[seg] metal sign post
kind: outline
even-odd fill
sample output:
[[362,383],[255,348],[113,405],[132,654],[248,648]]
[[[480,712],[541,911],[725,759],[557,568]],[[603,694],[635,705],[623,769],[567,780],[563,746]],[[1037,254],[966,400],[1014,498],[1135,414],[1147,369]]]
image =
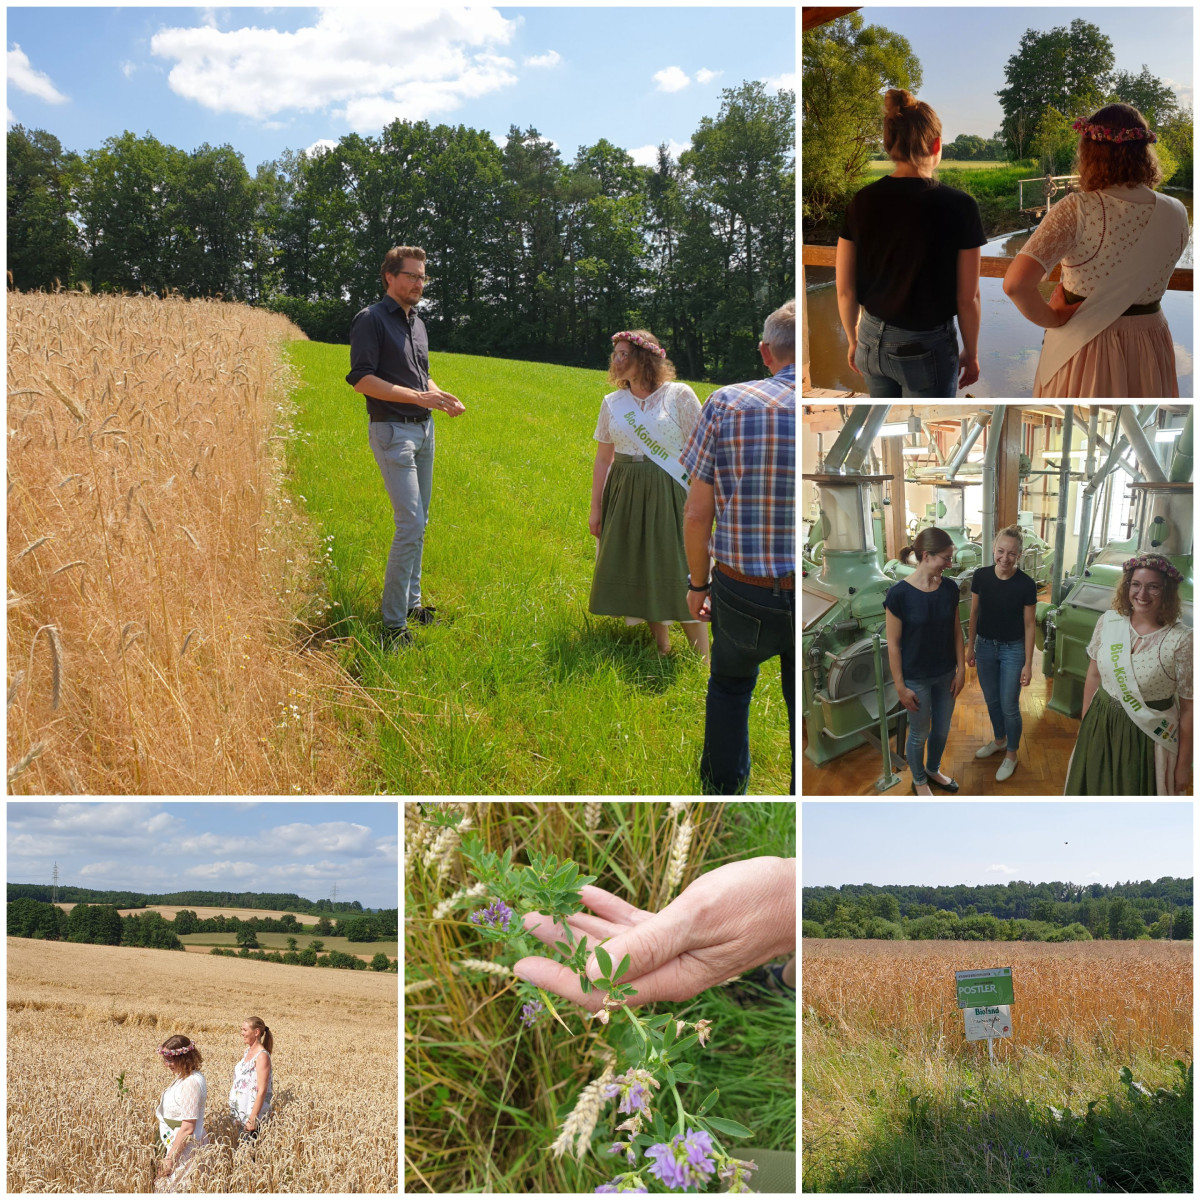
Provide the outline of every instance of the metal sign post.
[[988,1044],[989,1061],[994,1063],[993,1038],[1012,1036],[1011,1005],[1014,1001],[1012,974],[1012,967],[955,972],[958,1007],[963,1010],[966,1039],[970,1042],[987,1039]]

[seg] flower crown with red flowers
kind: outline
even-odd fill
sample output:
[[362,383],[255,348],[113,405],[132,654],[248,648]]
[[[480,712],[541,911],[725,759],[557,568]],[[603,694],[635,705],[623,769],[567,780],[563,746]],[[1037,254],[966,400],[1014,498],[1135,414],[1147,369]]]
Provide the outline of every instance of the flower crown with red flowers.
[[186,1046],[172,1050],[159,1047],[157,1052],[164,1057],[174,1057],[186,1054],[198,1048],[195,1043],[191,1042]]
[[1162,555],[1142,554],[1123,562],[1123,572],[1130,572],[1143,568],[1155,570],[1179,583],[1183,578],[1181,572]]
[[638,333],[630,331],[623,331],[613,335],[611,340],[614,344],[619,341],[627,341],[651,352],[662,358],[666,358],[666,350],[662,347],[654,344]]
[[1089,140],[1119,143],[1142,140],[1151,143],[1157,142],[1157,135],[1151,130],[1138,127],[1116,128],[1094,123],[1090,123],[1081,118],[1073,123],[1071,127]]

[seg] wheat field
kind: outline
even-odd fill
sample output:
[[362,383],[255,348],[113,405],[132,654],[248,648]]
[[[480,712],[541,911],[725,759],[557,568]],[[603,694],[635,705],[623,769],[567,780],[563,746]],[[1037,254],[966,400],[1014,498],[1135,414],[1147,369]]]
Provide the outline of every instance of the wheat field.
[[[171,1033],[188,1033],[200,1048],[208,1091],[205,1122],[211,1141],[199,1190],[226,1193],[279,1192],[397,1192],[398,1179],[397,979],[395,975],[290,967],[161,951],[8,938],[8,1192],[152,1192],[158,1134],[153,1110],[170,1077],[155,1049]],[[256,1144],[237,1148],[225,1106],[234,1066],[243,1049],[238,1033],[242,1018],[261,1015],[274,1035],[275,1111]]]
[[236,304],[143,297],[8,293],[8,778],[13,793],[268,794],[353,792],[356,760],[329,708],[365,701],[331,657],[310,651],[309,630],[326,619],[318,584],[325,555],[286,488],[283,450],[291,437],[290,370],[283,362],[283,344],[303,335],[282,316]]

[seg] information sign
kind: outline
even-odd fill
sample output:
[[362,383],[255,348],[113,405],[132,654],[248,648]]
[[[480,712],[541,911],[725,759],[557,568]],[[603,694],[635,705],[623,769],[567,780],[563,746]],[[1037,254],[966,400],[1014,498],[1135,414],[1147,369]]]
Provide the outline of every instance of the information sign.
[[966,1041],[971,1042],[1000,1037],[1012,1037],[1012,1026],[1010,1008],[1007,1004],[963,1009]]
[[1012,967],[956,971],[957,1004],[961,1008],[1001,1005],[1011,1005],[1014,1001]]

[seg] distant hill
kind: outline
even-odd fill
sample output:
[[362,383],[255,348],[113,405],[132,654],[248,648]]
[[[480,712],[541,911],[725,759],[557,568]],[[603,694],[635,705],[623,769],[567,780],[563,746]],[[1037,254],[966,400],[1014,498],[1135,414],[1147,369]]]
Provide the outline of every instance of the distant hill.
[[[226,891],[188,891],[163,894],[150,894],[119,890],[99,890],[60,885],[57,890],[57,901],[72,903],[104,903],[123,909],[143,908],[154,905],[272,910],[297,914],[367,912],[359,901],[310,900],[292,893],[234,893]],[[7,899],[9,903],[24,897],[50,903],[55,891],[50,885],[7,883]]]

